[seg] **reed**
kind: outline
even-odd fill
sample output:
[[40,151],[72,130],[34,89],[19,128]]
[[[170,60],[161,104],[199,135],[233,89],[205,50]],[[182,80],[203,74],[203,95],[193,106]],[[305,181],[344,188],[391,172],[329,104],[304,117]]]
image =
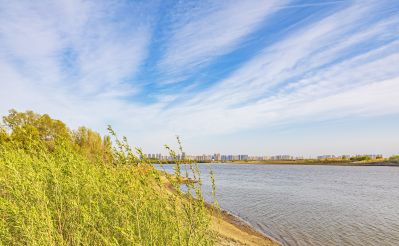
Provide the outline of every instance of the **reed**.
[[[177,162],[175,176],[166,175],[154,168],[149,160],[145,158],[140,149],[131,149],[125,137],[120,141],[110,127],[110,133],[113,137],[112,149],[101,151],[84,151],[75,144],[73,134],[51,139],[51,149],[48,144],[48,137],[43,139],[27,132],[17,137],[9,129],[1,130],[0,147],[0,245],[213,245],[216,237],[210,228],[210,215],[202,195],[200,175],[198,169],[192,166],[195,176],[189,184],[190,191],[181,190],[181,181],[185,178],[180,172],[180,162]],[[168,189],[167,184],[173,185],[175,192]],[[26,126],[19,126],[19,130],[27,130]],[[107,158],[103,158],[105,151]],[[173,150],[169,149],[173,155]]]

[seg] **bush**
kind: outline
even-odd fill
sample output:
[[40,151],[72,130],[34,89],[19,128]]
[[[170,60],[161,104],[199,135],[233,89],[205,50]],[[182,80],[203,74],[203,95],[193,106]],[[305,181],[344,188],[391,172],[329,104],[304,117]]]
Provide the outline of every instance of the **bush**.
[[367,161],[371,160],[371,157],[367,156],[358,156],[354,157],[351,157],[350,160],[353,161]]
[[393,155],[395,156],[391,156],[389,159],[390,161],[395,163],[399,163],[399,155]]
[[[172,177],[159,172],[146,160],[140,157],[140,149],[135,155],[125,140],[120,141],[116,138],[115,148],[94,136],[96,143],[87,150],[87,143],[80,138],[78,144],[72,132],[67,130],[67,135],[49,131],[44,128],[39,128],[34,122],[42,117],[31,117],[28,121],[14,125],[10,133],[0,132],[0,179],[0,245],[210,245],[214,243],[214,236],[210,229],[210,216],[203,199],[200,184],[189,184],[197,193],[195,198],[188,192],[183,192],[180,188],[180,176]],[[175,193],[166,187],[169,182],[176,188]],[[49,135],[44,135],[42,131],[47,131]],[[87,132],[80,136],[88,136]]]

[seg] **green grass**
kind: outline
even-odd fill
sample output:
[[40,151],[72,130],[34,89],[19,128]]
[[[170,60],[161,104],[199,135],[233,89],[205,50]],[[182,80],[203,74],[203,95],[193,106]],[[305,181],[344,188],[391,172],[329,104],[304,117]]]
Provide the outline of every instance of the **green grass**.
[[197,194],[195,199],[188,191],[182,191],[177,179],[169,177],[169,181],[175,188],[177,192],[170,192],[165,185],[165,175],[153,168],[149,162],[140,158],[140,151],[133,153],[126,141],[116,140],[111,162],[100,154],[97,159],[91,152],[90,157],[66,139],[52,140],[51,151],[44,141],[26,138],[23,142],[6,137],[0,143],[0,245],[210,245],[214,244],[214,234],[210,229],[210,214],[206,208],[199,182],[190,184],[191,189]]

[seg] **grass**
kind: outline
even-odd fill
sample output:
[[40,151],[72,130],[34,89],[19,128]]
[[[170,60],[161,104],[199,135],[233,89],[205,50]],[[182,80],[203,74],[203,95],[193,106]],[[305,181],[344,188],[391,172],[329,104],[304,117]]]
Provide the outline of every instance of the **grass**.
[[[210,228],[210,215],[202,196],[201,183],[199,172],[195,165],[190,165],[195,180],[188,185],[190,191],[180,189],[179,180],[185,176],[176,171],[177,178],[166,175],[156,170],[141,154],[140,150],[132,151],[125,139],[121,141],[116,138],[112,152],[111,162],[101,154],[94,156],[92,151],[89,157],[67,139],[63,138],[52,140],[51,151],[43,140],[31,139],[27,135],[24,141],[13,139],[9,133],[0,143],[0,245],[213,245],[216,237]],[[165,185],[165,180],[175,187],[176,192],[170,192]],[[191,195],[194,190],[195,195]]]

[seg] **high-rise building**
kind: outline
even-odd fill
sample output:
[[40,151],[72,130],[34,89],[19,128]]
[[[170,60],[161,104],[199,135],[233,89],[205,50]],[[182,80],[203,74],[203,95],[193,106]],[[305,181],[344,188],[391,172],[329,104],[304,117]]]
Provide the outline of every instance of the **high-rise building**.
[[220,153],[216,153],[214,154],[212,159],[215,161],[220,161],[221,160],[221,156]]

